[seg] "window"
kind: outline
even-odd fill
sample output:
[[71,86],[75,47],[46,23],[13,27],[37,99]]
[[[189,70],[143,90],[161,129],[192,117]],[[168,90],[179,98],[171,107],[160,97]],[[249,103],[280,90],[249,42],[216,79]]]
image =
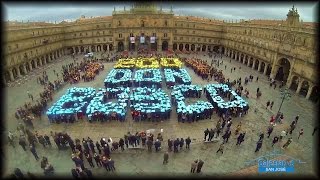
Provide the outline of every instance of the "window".
[[33,55],[33,51],[31,51],[30,54]]
[[130,37],[133,37],[133,33],[130,33]]
[[195,34],[195,31],[193,31],[193,34]]
[[103,36],[105,33],[105,31],[103,31]]
[[97,42],[100,42],[100,39],[97,39]]
[[38,50],[36,48],[36,54],[38,54]]
[[175,23],[175,26],[177,26],[177,23]]
[[89,33],[86,33],[86,37],[88,34]]
[[18,45],[19,44],[15,44],[16,48],[19,48]]
[[209,39],[210,44],[211,43],[211,39]]
[[82,33],[80,33],[80,36],[82,36]]
[[111,24],[109,24],[109,27],[111,27]]
[[174,40],[177,40],[177,37],[174,37]]
[[83,40],[81,40],[78,42],[83,43]]
[[109,41],[112,41],[112,38],[110,36]]
[[73,35],[76,37],[76,34]]
[[193,26],[195,29],[195,24]]
[[122,38],[122,34],[119,34],[119,38]]
[[95,26],[98,28],[99,28],[99,25]]
[[183,40],[183,37],[180,37],[180,40]]
[[100,32],[98,30],[96,34],[99,35],[100,35]]
[[8,50],[11,51],[11,46],[8,46]]
[[177,30],[175,30],[175,33],[177,33]]
[[39,32],[38,30],[38,34],[39,36]]
[[189,24],[187,24],[188,29],[189,28]]
[[103,41],[106,41],[106,38],[103,38]]
[[202,39],[198,38],[198,42],[199,41]]
[[156,35],[156,33],[153,33],[154,38]]
[[33,37],[35,35],[33,31]]
[[167,37],[167,33],[164,33],[164,37]]
[[168,24],[167,20],[165,20],[164,25],[167,26]]

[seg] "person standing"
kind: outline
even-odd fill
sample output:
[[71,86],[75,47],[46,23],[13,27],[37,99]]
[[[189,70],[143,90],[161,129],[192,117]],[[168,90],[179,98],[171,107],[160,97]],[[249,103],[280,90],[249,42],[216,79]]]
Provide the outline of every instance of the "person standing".
[[226,142],[227,144],[229,137],[230,139],[231,134],[231,130],[229,130],[226,135]]
[[268,135],[268,139],[273,131],[273,126],[271,126],[273,125],[269,126],[267,131]]
[[196,172],[199,173],[201,172],[202,167],[204,163],[204,161],[203,161],[200,159],[199,159]]
[[169,155],[167,150],[164,154],[164,157],[163,164],[167,164],[168,162]]
[[157,140],[156,138],[156,142],[154,144],[156,151],[157,153],[161,147],[161,143],[158,138]]
[[94,157],[97,167],[100,167],[98,166],[102,167],[101,159],[100,155],[98,155],[95,151],[94,156]]
[[261,149],[262,145],[262,141],[263,142],[261,138],[257,143],[255,152],[257,152]]
[[272,142],[272,148],[274,145],[275,144],[279,141],[279,138],[276,136],[275,136]]
[[209,133],[209,129],[207,128],[204,132],[204,140],[206,140],[206,138]]
[[121,137],[119,141],[119,146],[120,146],[122,151],[124,151],[124,141]]
[[262,141],[264,137],[264,133],[261,133],[259,136],[259,142],[261,139]]
[[270,100],[268,100],[266,104],[266,110],[268,108],[270,104]]
[[270,105],[270,109],[271,111],[274,104],[274,101],[272,101]]
[[22,136],[20,136],[19,141],[19,145],[21,145],[21,147],[22,147],[25,152],[26,150],[26,145],[27,147],[26,139]]
[[223,154],[224,147],[223,143],[222,143],[216,153],[221,152]]
[[152,151],[152,147],[153,143],[150,138],[149,140],[148,138],[147,142],[147,146],[149,151]]
[[168,150],[171,151],[172,151],[173,141],[170,139],[168,139]]
[[51,146],[51,142],[49,136],[48,137],[45,133],[44,135],[45,143],[50,146]]
[[116,170],[114,165],[114,161],[110,158],[108,160],[109,163],[109,167],[112,172]]
[[243,134],[241,132],[237,138],[237,142],[236,145],[240,145],[243,139],[241,138],[243,138]]
[[178,137],[174,142],[174,152],[178,153],[176,152],[178,152],[178,147],[180,143]]
[[190,146],[191,140],[189,136],[185,141],[186,141],[186,149],[190,149]]
[[312,135],[313,136],[317,130],[318,128],[318,126],[314,127],[314,129]]
[[93,168],[95,167],[93,163],[93,160],[91,155],[89,151],[86,155],[86,158],[90,166]]
[[215,133],[213,129],[210,129],[209,134],[208,141],[210,142],[214,136]]
[[39,158],[37,154],[36,150],[34,146],[30,144],[30,150],[31,152],[34,156],[37,161],[39,160]]
[[292,140],[291,136],[283,146],[282,148],[285,149],[291,144]]
[[96,147],[99,153],[100,155],[102,151],[101,150],[101,146],[97,140],[96,143]]
[[299,133],[298,139],[301,138],[299,137],[303,135],[303,129],[301,129]]
[[189,172],[194,173],[198,165],[198,160],[196,160],[192,162],[191,165],[191,171]]
[[287,134],[287,133],[284,129],[280,134],[280,142]]
[[182,150],[184,143],[184,139],[182,137],[180,140],[180,150]]

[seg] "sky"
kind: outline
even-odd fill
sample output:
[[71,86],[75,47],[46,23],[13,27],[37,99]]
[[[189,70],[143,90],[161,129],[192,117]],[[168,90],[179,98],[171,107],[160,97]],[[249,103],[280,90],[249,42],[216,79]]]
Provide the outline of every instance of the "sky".
[[[157,2],[158,8],[159,10],[162,5],[162,9],[169,11],[171,6],[175,15],[187,15],[225,20],[256,19],[285,20],[288,12],[292,7],[293,4],[297,8],[301,19],[305,22],[316,22],[318,21],[316,16],[319,3],[309,1],[305,3],[301,2],[289,2],[275,3],[275,1],[268,3],[265,2],[261,3],[256,2],[250,3],[237,2],[233,1],[234,2],[222,3],[223,2],[215,3],[207,2],[195,3],[189,2],[185,3],[173,2]],[[38,2],[33,4],[20,2],[21,3],[8,3],[10,2],[3,3],[4,10],[4,14],[3,20],[18,21],[33,21],[60,22],[64,20],[71,21],[78,19],[81,15],[85,15],[86,17],[105,16],[111,16],[115,6],[117,10],[123,10],[125,5],[127,11],[129,10],[133,2],[122,2],[94,3],[90,2],[86,3],[85,2],[79,3],[61,3],[61,1],[58,3],[44,3],[42,4]]]

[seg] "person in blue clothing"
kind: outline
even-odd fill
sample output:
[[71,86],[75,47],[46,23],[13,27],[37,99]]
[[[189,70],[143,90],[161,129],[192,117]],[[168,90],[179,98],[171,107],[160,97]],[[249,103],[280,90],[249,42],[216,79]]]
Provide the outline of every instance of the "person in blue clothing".
[[161,146],[161,142],[157,139],[155,143],[154,144],[156,151],[157,152],[158,152]]
[[40,159],[37,154],[36,150],[34,146],[30,144],[30,150],[31,152],[34,156],[37,161]]

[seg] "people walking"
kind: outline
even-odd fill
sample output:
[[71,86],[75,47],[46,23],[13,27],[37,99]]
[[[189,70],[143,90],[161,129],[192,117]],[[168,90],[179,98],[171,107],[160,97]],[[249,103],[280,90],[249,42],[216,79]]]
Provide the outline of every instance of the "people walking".
[[100,155],[98,155],[95,151],[94,156],[94,158],[97,166],[100,167],[98,166],[102,167],[101,159]]
[[191,140],[189,136],[185,141],[186,141],[186,149],[190,149],[190,146]]
[[270,105],[270,109],[271,111],[274,104],[274,101],[272,101]]
[[196,160],[192,162],[191,165],[191,171],[189,172],[194,173],[198,165],[198,160]]
[[164,154],[164,157],[163,164],[167,164],[168,163],[169,155],[168,151],[167,150]]
[[180,150],[184,149],[183,148],[184,143],[184,139],[182,137],[180,140]]
[[275,144],[279,141],[279,138],[276,136],[275,136],[272,142],[272,148],[274,145]]
[[282,148],[285,149],[291,144],[292,140],[291,136],[283,146]]
[[34,156],[37,161],[39,160],[39,158],[37,154],[36,150],[34,146],[30,144],[30,150],[31,152]]
[[287,133],[284,129],[282,132],[281,130],[280,137],[280,142],[287,134]]
[[206,140],[206,136],[207,137],[209,133],[209,129],[207,128],[204,132],[204,140]]
[[257,143],[255,152],[258,152],[262,146],[263,141],[262,140],[261,138]]
[[304,132],[303,133],[303,129],[301,129],[299,133],[298,140],[300,137],[301,136],[302,136]]
[[273,125],[272,125],[270,126],[269,126],[267,131],[268,135],[268,139],[273,131]]
[[270,100],[268,100],[266,104],[266,110],[268,108],[270,104]]
[[318,129],[318,126],[314,127],[314,129],[312,135],[313,136]]
[[223,154],[224,147],[223,143],[222,143],[216,153],[221,152]]
[[86,158],[90,166],[93,168],[95,167],[93,163],[93,159],[89,151],[86,155]]
[[202,167],[204,163],[204,160],[203,162],[200,158],[198,161],[197,169],[196,172],[199,173],[201,172]]
[[26,139],[22,136],[20,136],[19,141],[19,145],[24,149],[22,150],[26,151],[26,145],[27,147]]
[[168,139],[168,150],[171,151],[172,151],[173,141],[170,139]]
[[51,144],[50,137],[48,135],[44,134],[44,137],[46,145],[53,146]]

